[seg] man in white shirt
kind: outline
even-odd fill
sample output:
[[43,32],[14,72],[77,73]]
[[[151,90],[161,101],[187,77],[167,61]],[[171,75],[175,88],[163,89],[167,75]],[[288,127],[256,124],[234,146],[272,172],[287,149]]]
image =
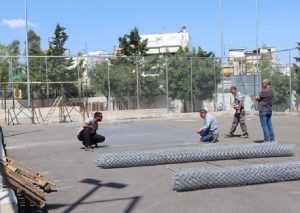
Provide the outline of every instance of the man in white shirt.
[[197,130],[197,133],[199,133],[201,137],[200,140],[202,142],[209,142],[214,143],[218,142],[219,131],[218,130],[216,117],[208,113],[207,112],[205,109],[201,109],[199,112],[200,117],[204,119],[204,124],[201,128]]
[[95,145],[95,147],[98,147],[97,143],[100,143],[105,141],[105,137],[101,135],[96,134],[98,129],[98,122],[101,122],[103,117],[101,112],[95,112],[93,118],[87,118],[80,129],[78,130],[77,137],[79,141],[82,141],[83,145],[84,145],[86,150],[88,150],[92,148],[91,145]]

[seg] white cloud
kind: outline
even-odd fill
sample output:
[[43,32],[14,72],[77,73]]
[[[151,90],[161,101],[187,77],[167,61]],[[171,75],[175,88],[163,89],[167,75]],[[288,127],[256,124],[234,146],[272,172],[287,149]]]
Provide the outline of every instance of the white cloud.
[[[21,28],[25,27],[25,23],[26,24],[24,19],[5,19],[1,20],[1,25],[4,25],[9,27],[10,28],[14,29]],[[31,27],[37,27],[39,26],[35,23],[31,23],[33,22],[28,21],[28,26]]]

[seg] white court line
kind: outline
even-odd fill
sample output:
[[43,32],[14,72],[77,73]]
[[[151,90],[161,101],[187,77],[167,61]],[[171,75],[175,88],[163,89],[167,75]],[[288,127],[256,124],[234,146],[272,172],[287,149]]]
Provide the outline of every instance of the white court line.
[[54,141],[53,143],[53,141],[50,143],[45,143],[47,142],[41,143],[34,143],[22,145],[12,146],[7,146],[6,149],[8,150],[17,149],[30,147],[39,146],[51,145],[54,144],[54,145],[57,144],[61,144],[66,141]]

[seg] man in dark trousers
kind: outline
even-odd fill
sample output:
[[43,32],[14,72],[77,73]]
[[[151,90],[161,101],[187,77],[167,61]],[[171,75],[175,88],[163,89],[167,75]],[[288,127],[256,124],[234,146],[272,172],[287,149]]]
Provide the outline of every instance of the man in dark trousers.
[[95,147],[98,147],[97,143],[100,143],[105,141],[105,137],[101,135],[96,134],[98,129],[98,122],[101,122],[103,118],[102,113],[100,112],[95,112],[93,118],[87,118],[80,129],[79,130],[77,134],[77,137],[79,141],[83,141],[82,142],[85,147],[85,150],[90,150],[92,145],[95,145]]
[[233,137],[237,126],[238,126],[239,123],[243,134],[242,135],[241,137],[244,138],[248,138],[249,136],[248,137],[247,127],[245,121],[244,99],[244,96],[239,92],[235,86],[231,86],[230,90],[232,94],[234,97],[234,102],[233,106],[235,110],[234,118],[233,119],[232,126],[228,134],[225,134],[225,137]]
[[274,131],[272,125],[271,119],[272,115],[272,108],[274,96],[274,92],[271,88],[271,83],[268,79],[264,79],[262,82],[262,89],[259,95],[257,97],[256,95],[256,100],[258,103],[258,108],[261,125],[263,131],[264,137],[264,142],[274,142],[275,140]]

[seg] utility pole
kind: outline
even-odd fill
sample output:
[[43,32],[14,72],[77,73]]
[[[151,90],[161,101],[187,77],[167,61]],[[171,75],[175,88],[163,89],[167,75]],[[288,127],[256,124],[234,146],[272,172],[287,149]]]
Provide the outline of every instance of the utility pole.
[[259,58],[259,49],[258,45],[259,47],[258,41],[259,37],[258,39],[258,22],[259,24],[258,19],[258,0],[256,0],[256,70],[257,78],[255,82],[256,85],[254,85],[254,98],[258,92],[256,86],[257,88],[259,84],[260,86],[259,79],[259,69],[258,64],[259,60],[258,56]]

